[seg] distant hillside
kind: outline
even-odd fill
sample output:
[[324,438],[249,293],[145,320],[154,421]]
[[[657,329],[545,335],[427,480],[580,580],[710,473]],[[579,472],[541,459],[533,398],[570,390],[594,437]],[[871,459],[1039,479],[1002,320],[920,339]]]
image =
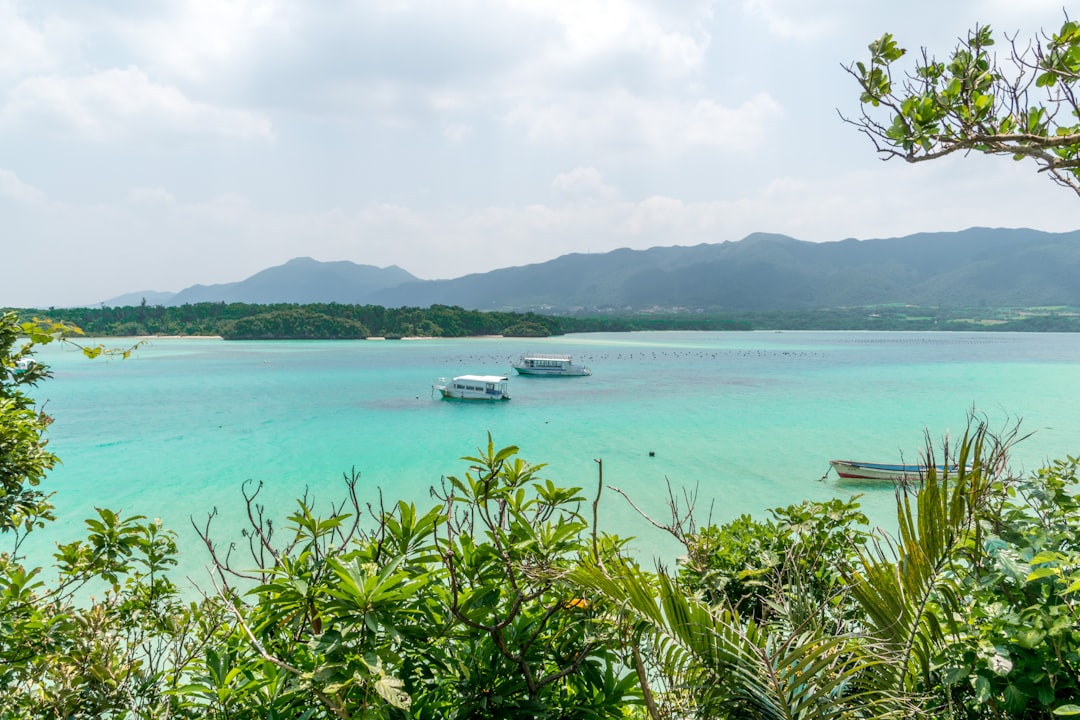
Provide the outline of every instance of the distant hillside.
[[756,233],[738,242],[681,247],[659,247],[641,251],[623,249],[603,254],[571,254],[545,263],[504,269],[447,280],[411,283],[377,292],[372,300],[385,306],[447,304],[477,309],[604,308],[686,307],[720,311],[823,308],[898,303],[932,306],[1009,306],[1080,305],[1080,231],[1058,234],[1027,230],[973,228],[962,232],[918,234],[900,238],[813,243],[778,235]]
[[150,306],[164,305],[169,305],[176,293],[172,292],[152,291],[140,291],[125,294],[109,300],[102,304],[113,307],[137,306],[144,303]]
[[[156,304],[169,306],[207,302],[234,302],[258,304],[335,302],[346,304],[366,304],[373,292],[405,283],[419,281],[416,277],[397,266],[382,268],[345,261],[323,262],[304,257],[292,259],[283,265],[264,270],[242,281],[227,284],[195,285],[159,300]],[[132,293],[106,302],[109,306],[136,305],[141,301],[128,301],[141,293]],[[153,293],[142,293],[147,296],[147,304],[155,304],[149,297]]]
[[683,308],[722,311],[795,310],[889,304],[965,307],[1080,306],[1080,231],[1056,234],[1024,229],[974,228],[959,232],[925,233],[898,238],[811,243],[780,235],[758,233],[736,242],[653,248],[639,251],[622,249],[600,254],[569,254],[543,263],[495,270],[448,280],[424,281],[395,266],[379,268],[346,262],[322,263],[301,257],[233,284],[188,287],[162,305],[203,302],[376,304],[390,307],[446,305],[483,310],[535,310]]

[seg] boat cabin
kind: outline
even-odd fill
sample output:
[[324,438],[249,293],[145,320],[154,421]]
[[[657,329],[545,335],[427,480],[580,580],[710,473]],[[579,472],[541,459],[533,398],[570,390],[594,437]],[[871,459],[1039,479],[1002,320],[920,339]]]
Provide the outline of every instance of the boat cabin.
[[591,374],[589,369],[579,365],[574,365],[570,355],[558,354],[545,354],[529,353],[521,356],[517,363],[512,366],[519,374],[528,375],[557,375],[578,376]]
[[441,379],[439,384],[434,386],[444,398],[451,399],[476,400],[506,400],[510,399],[508,391],[508,380],[507,376],[487,375],[462,375],[448,381]]

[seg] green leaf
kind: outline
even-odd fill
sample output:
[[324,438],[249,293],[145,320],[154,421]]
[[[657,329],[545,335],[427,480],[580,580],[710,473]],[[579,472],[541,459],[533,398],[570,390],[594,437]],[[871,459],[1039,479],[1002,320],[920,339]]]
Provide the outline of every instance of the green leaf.
[[403,689],[403,683],[400,679],[390,676],[382,676],[374,685],[376,692],[393,707],[403,710],[409,710],[411,703],[411,698]]
[[1036,82],[1036,87],[1053,87],[1057,81],[1057,75],[1053,72],[1045,72],[1037,77]]

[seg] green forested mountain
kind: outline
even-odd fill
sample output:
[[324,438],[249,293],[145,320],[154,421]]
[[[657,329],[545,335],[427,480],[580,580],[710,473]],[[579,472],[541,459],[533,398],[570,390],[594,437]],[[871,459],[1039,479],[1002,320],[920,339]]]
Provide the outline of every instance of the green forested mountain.
[[681,307],[714,310],[787,310],[900,303],[916,305],[962,307],[1080,305],[1080,231],[1058,234],[1027,230],[973,228],[962,232],[917,234],[900,238],[813,243],[778,235],[756,233],[738,242],[681,247],[659,247],[641,251],[623,249],[599,255],[572,254],[541,264],[503,269],[451,280],[411,283],[377,292],[371,301],[385,305],[447,303],[473,308],[598,307],[634,308]]
[[416,280],[414,276],[396,266],[382,268],[343,261],[333,262],[319,262],[307,257],[293,259],[284,265],[264,270],[241,282],[209,286],[195,285],[176,294],[168,304],[176,305],[203,302],[242,302],[263,304],[278,303],[359,302],[366,294],[385,288]]
[[[299,258],[236,283],[190,287],[165,300],[148,299],[149,304],[177,305],[203,303],[332,303],[410,307],[444,305],[483,310],[538,310],[684,308],[719,312],[791,310],[894,304],[940,307],[1080,306],[1080,231],[1056,234],[1025,229],[973,228],[959,232],[923,233],[897,238],[812,243],[781,235],[757,233],[735,242],[565,255],[543,263],[499,269],[448,280],[424,281],[395,266],[386,268]],[[130,294],[104,304],[114,306],[139,304]]]
[[292,259],[283,265],[269,268],[239,282],[210,285],[194,285],[177,293],[167,294],[153,292],[128,294],[106,301],[105,305],[119,307],[139,304],[144,298],[148,304],[173,306],[211,302],[267,304],[284,303],[338,303],[361,304],[373,292],[404,283],[418,281],[416,277],[397,266],[382,268],[345,261],[321,262],[305,257]]
[[1076,331],[1080,292],[1080,231],[1056,234],[1039,231],[973,228],[962,232],[917,234],[900,238],[811,243],[780,235],[754,234],[738,242],[566,255],[544,263],[508,268],[442,281],[421,281],[403,270],[300,258],[229,285],[195,286],[164,300],[132,302],[129,295],[94,308],[50,309],[48,317],[73,323],[94,335],[205,334],[230,338],[336,338],[485,335],[543,336],[568,332],[643,329],[972,329]]

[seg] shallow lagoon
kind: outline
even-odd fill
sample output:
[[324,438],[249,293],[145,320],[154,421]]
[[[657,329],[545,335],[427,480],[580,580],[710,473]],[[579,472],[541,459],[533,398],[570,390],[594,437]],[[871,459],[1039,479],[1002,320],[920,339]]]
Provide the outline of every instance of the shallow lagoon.
[[[545,476],[595,492],[600,458],[606,483],[621,487],[641,509],[665,519],[667,486],[698,489],[698,518],[719,521],[789,503],[863,493],[863,504],[875,522],[888,525],[892,517],[892,489],[820,481],[830,458],[894,461],[917,458],[927,431],[935,438],[960,434],[973,407],[999,428],[1018,418],[1033,435],[1013,455],[1017,471],[1030,471],[1049,459],[1080,452],[1080,334],[798,332],[577,334],[540,340],[489,338],[403,341],[229,342],[212,339],[154,339],[127,360],[88,361],[72,349],[45,347],[40,357],[55,373],[35,394],[54,418],[50,446],[64,461],[48,478],[61,520],[40,536],[35,555],[55,541],[75,539],[96,505],[161,518],[180,533],[184,555],[181,571],[198,579],[205,556],[190,526],[217,507],[216,538],[235,539],[242,521],[241,484],[248,479],[265,482],[260,500],[281,518],[307,489],[322,509],[343,496],[342,474],[357,468],[366,500],[403,498],[425,506],[441,477],[466,472],[461,456],[473,454],[491,432],[496,445],[518,444],[526,461],[546,464]],[[441,401],[430,390],[436,377],[470,373],[509,373],[510,360],[526,350],[571,353],[595,373],[583,378],[510,377],[511,402],[484,404]],[[638,552],[671,561],[675,544],[643,522],[617,494],[605,491],[600,520],[605,529],[639,537]]]

